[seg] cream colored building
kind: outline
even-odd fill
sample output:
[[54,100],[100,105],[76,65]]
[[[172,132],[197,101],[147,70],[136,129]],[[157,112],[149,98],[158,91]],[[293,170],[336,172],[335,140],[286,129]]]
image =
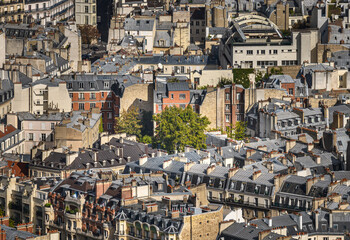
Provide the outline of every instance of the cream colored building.
[[101,114],[98,109],[92,109],[92,111],[88,113],[73,112],[70,118],[64,119],[60,124],[55,127],[55,131],[54,135],[55,139],[55,145],[58,147],[67,147],[73,151],[77,151],[81,148],[88,148],[93,147],[95,142],[99,139],[99,127],[101,119]]
[[0,207],[5,210],[5,214],[9,216],[16,221],[25,223],[32,222],[34,226],[33,232],[36,233],[39,226],[42,234],[46,233],[44,226],[44,213],[43,209],[45,204],[48,203],[48,193],[47,188],[43,187],[39,188],[30,182],[17,182],[15,177],[3,177],[0,181],[1,188],[0,189]]
[[23,85],[18,82],[14,84],[14,97],[12,101],[12,112],[29,112],[35,114],[40,114],[47,113],[51,111],[66,112],[71,112],[71,101],[65,82],[58,79],[44,79],[42,80],[38,80],[34,82],[27,85]]
[[79,25],[91,25],[96,26],[97,22],[97,16],[96,11],[97,13],[96,6],[96,0],[76,0],[75,3],[75,15],[76,23]]

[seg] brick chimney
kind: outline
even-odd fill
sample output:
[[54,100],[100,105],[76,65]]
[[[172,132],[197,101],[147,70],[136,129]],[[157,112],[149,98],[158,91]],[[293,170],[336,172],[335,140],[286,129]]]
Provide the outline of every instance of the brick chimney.
[[208,166],[208,168],[206,170],[206,174],[208,175],[214,171],[216,166],[215,163],[214,165]]
[[290,150],[291,149],[296,145],[296,140],[292,139],[288,139],[286,142],[286,151],[284,152],[288,153]]
[[314,144],[312,143],[308,143],[307,147],[307,151],[311,151],[314,147]]
[[184,168],[184,172],[188,172],[192,167],[193,166],[195,165],[195,162],[191,161],[186,163],[185,162]]
[[255,171],[252,176],[252,180],[257,180],[257,179],[261,174],[261,170],[257,171]]
[[231,178],[238,172],[239,168],[230,168],[228,174],[228,178]]
[[147,162],[148,158],[146,154],[145,154],[139,158],[139,165],[141,166],[145,164]]

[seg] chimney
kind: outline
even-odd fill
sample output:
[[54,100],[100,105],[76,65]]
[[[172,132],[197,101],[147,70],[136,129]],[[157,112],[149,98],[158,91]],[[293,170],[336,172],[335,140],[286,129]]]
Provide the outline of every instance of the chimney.
[[4,133],[5,131],[5,124],[0,124],[0,131]]
[[93,157],[94,162],[97,162],[98,161],[97,152],[98,151],[94,151],[93,154],[92,159]]
[[308,195],[310,192],[311,188],[314,183],[314,178],[310,178],[312,179],[307,179],[306,184],[306,194]]
[[307,147],[307,151],[311,151],[314,147],[314,144],[312,143],[308,143]]
[[231,178],[238,172],[239,168],[230,168],[228,174],[228,178]]
[[329,213],[329,228],[333,228],[333,215],[331,210]]
[[268,225],[271,229],[272,225],[272,218],[269,217],[268,220]]
[[318,155],[315,156],[316,160],[316,162],[319,166],[321,163],[321,157]]
[[165,169],[170,166],[170,165],[172,162],[172,160],[170,159],[163,162],[163,169]]
[[261,151],[265,151],[266,153],[267,149],[267,146],[265,145],[263,146],[258,146],[257,149]]
[[131,162],[131,157],[129,155],[127,158],[127,162]]
[[272,162],[271,161],[267,161],[266,164],[266,168],[267,168],[269,173],[273,173],[274,171],[274,167],[272,166],[274,166]]
[[195,162],[191,161],[186,163],[185,162],[184,168],[184,172],[188,172],[191,168],[191,167],[195,165]]
[[286,152],[287,154],[290,150],[291,149],[296,145],[296,140],[292,139],[288,139],[286,142]]
[[261,170],[257,171],[255,171],[252,176],[252,180],[257,180],[257,179],[261,174]]
[[252,156],[254,154],[255,154],[256,151],[253,149],[247,149],[246,152],[246,158],[248,158]]
[[180,217],[180,212],[178,211],[172,211],[171,213],[171,217],[172,219],[176,219]]
[[139,165],[143,165],[147,162],[148,158],[146,154],[145,154],[139,158]]
[[298,226],[299,230],[302,230],[302,216],[299,212],[297,215],[298,216],[297,221]]
[[206,170],[206,174],[208,175],[214,171],[215,170],[215,166],[217,165],[214,164],[210,166],[208,166],[208,168]]
[[131,182],[131,184],[133,187],[137,186],[137,183],[135,179],[134,178]]
[[315,231],[318,231],[319,227],[319,212],[318,211],[314,211],[313,213],[314,223]]

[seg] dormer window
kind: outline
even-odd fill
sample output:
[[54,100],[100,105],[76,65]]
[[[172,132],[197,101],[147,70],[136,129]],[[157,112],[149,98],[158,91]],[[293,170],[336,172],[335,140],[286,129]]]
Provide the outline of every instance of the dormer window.
[[84,86],[83,82],[79,82],[79,88],[84,88]]
[[109,82],[104,82],[104,87],[105,89],[109,88]]

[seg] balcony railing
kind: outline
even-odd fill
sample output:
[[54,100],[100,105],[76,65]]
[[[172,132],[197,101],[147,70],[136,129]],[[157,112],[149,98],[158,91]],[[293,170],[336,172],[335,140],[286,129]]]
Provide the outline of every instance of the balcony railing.
[[303,211],[310,210],[310,208],[308,208],[301,206],[294,206],[286,204],[274,203],[272,203],[271,207],[274,208],[284,209],[296,211]]
[[269,205],[253,202],[245,201],[240,199],[236,200],[231,198],[226,198],[228,199],[214,197],[210,197],[207,199],[211,202],[223,203],[229,205],[233,205],[237,206],[253,208],[257,208],[265,210],[269,209],[270,206]]

